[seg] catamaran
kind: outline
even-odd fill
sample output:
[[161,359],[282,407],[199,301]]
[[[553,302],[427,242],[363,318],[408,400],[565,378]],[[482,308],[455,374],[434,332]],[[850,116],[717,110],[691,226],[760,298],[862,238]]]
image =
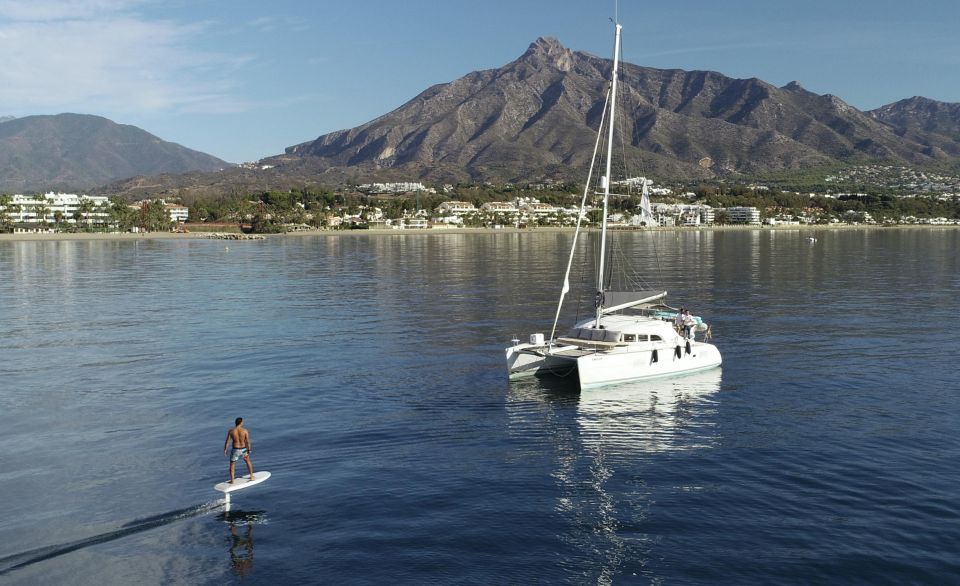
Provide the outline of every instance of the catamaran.
[[[617,383],[692,373],[718,367],[722,361],[719,350],[712,343],[695,339],[695,331],[710,332],[700,317],[690,317],[694,323],[682,333],[676,327],[678,310],[665,304],[667,292],[659,290],[624,291],[610,290],[604,265],[607,254],[608,224],[608,207],[611,183],[611,156],[613,152],[618,71],[620,59],[621,25],[615,22],[613,62],[610,86],[594,149],[593,160],[590,167],[556,314],[549,339],[541,333],[531,334],[528,343],[515,338],[505,351],[509,378],[551,375],[568,376],[576,370],[581,390]],[[570,290],[570,273],[592,182],[598,151],[606,129],[605,174],[599,178],[604,200],[598,261],[595,314],[575,324],[565,335],[557,337],[557,325],[565,296]],[[648,200],[644,192],[643,208],[649,208]]]

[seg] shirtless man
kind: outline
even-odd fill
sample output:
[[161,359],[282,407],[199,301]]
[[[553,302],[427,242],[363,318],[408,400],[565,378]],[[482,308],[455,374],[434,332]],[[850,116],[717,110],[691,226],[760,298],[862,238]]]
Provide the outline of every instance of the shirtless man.
[[243,426],[243,417],[238,417],[235,421],[235,426],[228,431],[224,446],[224,455],[227,454],[228,446],[232,441],[232,451],[230,457],[229,471],[230,475],[230,484],[234,483],[236,462],[242,457],[247,465],[251,481],[254,479],[254,472],[250,456],[252,449],[252,445],[248,431]]

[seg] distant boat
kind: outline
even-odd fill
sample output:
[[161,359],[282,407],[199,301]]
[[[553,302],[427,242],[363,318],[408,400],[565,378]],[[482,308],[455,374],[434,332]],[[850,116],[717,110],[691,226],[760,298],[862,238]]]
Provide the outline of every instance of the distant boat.
[[[609,278],[604,267],[607,251],[607,219],[611,180],[611,157],[613,153],[617,83],[620,52],[621,24],[615,24],[614,54],[610,88],[594,151],[594,162],[591,166],[581,204],[581,209],[551,335],[548,339],[541,333],[531,334],[529,342],[521,343],[518,338],[505,350],[509,378],[514,379],[532,376],[567,376],[576,370],[581,389],[604,386],[609,384],[697,372],[717,367],[722,361],[719,350],[712,344],[682,335],[672,325],[678,312],[664,303],[667,292],[658,290],[616,291],[609,289]],[[603,196],[603,214],[598,261],[595,316],[579,322],[564,336],[555,337],[558,321],[564,298],[569,289],[570,272],[585,210],[597,153],[606,129],[606,172],[600,179]],[[691,328],[708,334],[709,328],[700,319],[690,316],[687,323],[695,322]]]

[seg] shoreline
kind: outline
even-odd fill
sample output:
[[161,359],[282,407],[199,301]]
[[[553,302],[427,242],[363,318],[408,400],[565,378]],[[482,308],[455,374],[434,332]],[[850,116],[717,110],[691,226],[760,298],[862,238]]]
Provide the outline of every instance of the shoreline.
[[[262,235],[268,239],[289,237],[383,235],[472,234],[566,232],[573,232],[573,227],[503,228],[465,228],[459,227],[422,229],[314,230]],[[905,229],[960,229],[959,225],[927,225],[923,224],[886,226],[882,225],[802,225],[763,226],[734,225],[689,227],[664,227],[637,229],[624,229],[612,228],[611,232],[676,232],[727,231],[815,231]],[[108,240],[118,241],[131,240],[204,240],[219,239],[210,232],[198,232],[184,233],[162,232],[138,233],[119,232],[115,233],[32,233],[0,234],[0,242],[33,241],[75,241]],[[595,227],[586,231],[596,231]]]

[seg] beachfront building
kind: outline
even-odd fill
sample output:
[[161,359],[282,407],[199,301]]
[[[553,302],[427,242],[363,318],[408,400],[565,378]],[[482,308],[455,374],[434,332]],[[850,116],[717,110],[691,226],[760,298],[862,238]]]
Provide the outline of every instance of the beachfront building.
[[842,219],[845,223],[856,224],[876,224],[876,222],[872,216],[872,215],[864,211],[858,211],[850,210],[843,213]]
[[525,225],[532,220],[538,225],[574,225],[580,210],[574,207],[568,209],[540,202],[537,198],[523,197],[507,202],[485,202],[479,209],[471,203],[459,201],[444,202],[437,206],[434,220],[436,224],[469,225],[510,223],[518,225]]
[[735,224],[760,225],[760,212],[756,207],[739,206],[735,207],[726,208],[727,215],[730,223]]
[[43,195],[35,195],[29,196],[18,194],[10,196],[10,202],[5,206],[1,206],[10,222],[19,227],[18,231],[34,229],[41,226],[64,224],[76,224],[86,226],[107,224],[110,218],[109,209],[110,204],[107,197],[50,192]]
[[427,229],[430,227],[427,219],[420,217],[406,217],[399,220],[398,228],[403,229]]
[[187,221],[189,214],[189,208],[179,204],[165,204],[164,206],[168,213],[172,221],[179,223],[184,223]]
[[[189,214],[189,208],[180,204],[168,204],[162,199],[158,200],[164,207],[171,221],[177,223],[182,223],[187,221]],[[151,200],[141,200],[128,205],[131,209],[139,211],[143,210],[144,206],[148,206],[154,202]]]
[[477,210],[473,203],[458,201],[447,201],[441,203],[437,208],[437,213],[444,216],[449,215],[458,216],[471,213],[475,213]]
[[704,204],[681,204],[653,203],[651,207],[651,212],[655,221],[661,226],[682,226],[695,227],[703,225],[712,225],[715,220],[715,211],[711,206]]
[[464,225],[464,216],[472,216],[478,213],[477,208],[471,202],[455,201],[446,201],[437,206],[435,211],[436,215],[433,220],[435,224],[440,224],[460,226]]
[[500,214],[515,214],[519,212],[519,210],[515,204],[510,202],[489,202],[482,204],[481,211],[489,213]]
[[535,201],[525,201],[518,204],[518,209],[522,212],[532,217],[542,217],[557,213],[560,209],[555,206]]

